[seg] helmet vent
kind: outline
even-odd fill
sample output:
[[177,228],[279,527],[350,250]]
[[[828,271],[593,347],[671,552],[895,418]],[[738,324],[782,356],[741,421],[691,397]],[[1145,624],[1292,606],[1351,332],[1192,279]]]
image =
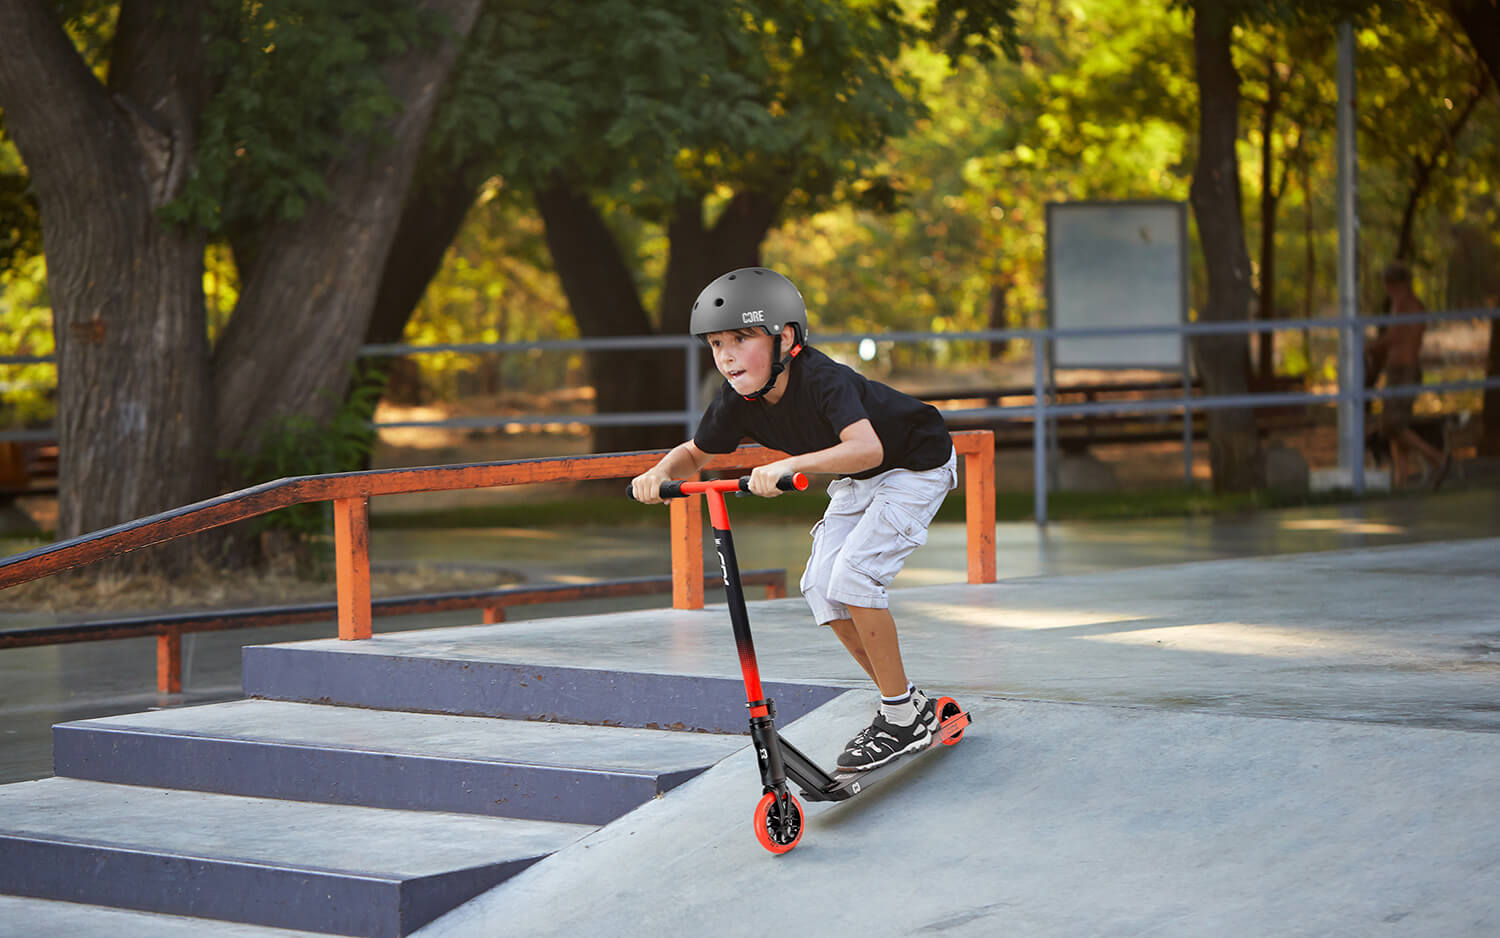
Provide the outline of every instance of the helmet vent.
[[721,297],[716,299],[714,304],[716,307],[720,307],[724,305],[725,300]]

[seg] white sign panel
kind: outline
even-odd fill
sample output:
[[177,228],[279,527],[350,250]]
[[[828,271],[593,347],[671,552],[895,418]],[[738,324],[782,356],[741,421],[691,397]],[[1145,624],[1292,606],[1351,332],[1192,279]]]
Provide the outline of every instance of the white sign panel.
[[[1187,320],[1185,204],[1166,201],[1052,203],[1047,206],[1047,280],[1050,322],[1054,329],[1088,329],[1124,326],[1177,325]],[[1167,334],[1066,338],[1054,342],[1052,360],[1055,368],[1146,369],[1180,370],[1185,366],[1180,335]]]

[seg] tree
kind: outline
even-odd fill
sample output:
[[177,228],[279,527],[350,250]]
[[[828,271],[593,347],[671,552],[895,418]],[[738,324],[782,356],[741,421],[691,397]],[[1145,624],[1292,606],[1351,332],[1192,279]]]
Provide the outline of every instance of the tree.
[[[252,450],[272,420],[290,415],[329,416],[336,405],[370,314],[375,290],[437,94],[478,11],[479,0],[355,3],[124,0],[110,30],[111,5],[74,0],[58,19],[43,0],[16,0],[0,6],[0,96],[6,128],[27,164],[40,208],[59,364],[60,536],[73,535],[200,499],[235,477],[217,453]],[[210,348],[202,285],[205,245],[212,235],[231,243],[243,282],[239,304],[225,331]],[[129,558],[133,568],[179,568],[182,552],[152,552]],[[75,41],[67,33],[103,21],[105,41]],[[96,48],[107,64],[102,81],[84,57]]]
[[[1193,39],[1199,95],[1199,147],[1189,195],[1205,260],[1209,295],[1199,314],[1202,322],[1235,322],[1247,320],[1252,294],[1249,260],[1244,236],[1238,157],[1239,76],[1232,58],[1233,12],[1227,5],[1201,0],[1194,8]],[[1208,412],[1211,464],[1215,491],[1230,492],[1253,490],[1262,484],[1255,416],[1250,409],[1219,409]],[[1205,393],[1211,396],[1243,395],[1248,391],[1248,336],[1238,334],[1196,336],[1191,345]]]
[[[1500,6],[1492,0],[1450,0],[1450,12],[1462,28],[1486,68],[1491,84],[1500,87]],[[1482,446],[1488,455],[1500,455],[1500,390],[1491,389],[1485,392],[1483,410],[1484,432]],[[1491,319],[1486,375],[1491,378],[1500,377],[1500,327]]]
[[[992,296],[1005,295],[1005,327],[1038,326],[1045,314],[1045,205],[1068,199],[1186,198],[1187,184],[1183,153],[1191,122],[1188,20],[1177,11],[1111,1],[1072,6],[1028,5],[1017,11],[1017,32],[1024,37],[1015,56],[988,62],[947,62],[935,51],[907,50],[903,64],[921,79],[930,114],[884,148],[867,183],[850,199],[816,215],[785,223],[772,233],[766,252],[816,299],[815,326],[842,331],[985,329],[991,325]],[[953,342],[943,349],[898,346],[891,363],[948,365],[968,350]]]
[[[927,34],[953,52],[987,52],[1007,41],[1011,0],[935,4],[922,31],[893,4],[760,0],[725,5],[669,0],[647,3],[604,0],[560,13],[547,3],[521,3],[482,19],[451,86],[429,152],[432,165],[472,169],[437,173],[449,230],[455,230],[479,180],[497,172],[510,188],[527,189],[544,224],[551,257],[582,335],[591,336],[685,334],[692,299],[704,284],[728,268],[759,264],[761,242],[784,213],[807,211],[838,196],[849,181],[859,179],[880,143],[907,127],[920,108],[907,79],[892,65],[903,42]],[[680,410],[684,380],[682,354],[633,352],[590,355],[598,411]],[[604,427],[594,433],[596,450],[630,449],[675,443],[681,430],[671,426],[654,430]],[[625,232],[643,222],[666,233],[666,266],[650,277]],[[430,256],[400,277],[407,290],[379,303],[393,328],[416,286],[437,262]],[[601,34],[612,39],[583,57],[576,51]],[[493,104],[495,88],[505,89],[503,109]]]

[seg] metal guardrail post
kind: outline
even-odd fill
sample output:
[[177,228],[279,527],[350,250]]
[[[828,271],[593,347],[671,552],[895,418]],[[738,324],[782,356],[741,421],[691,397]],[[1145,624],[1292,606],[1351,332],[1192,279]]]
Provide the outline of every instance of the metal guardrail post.
[[1339,419],[1339,466],[1349,468],[1351,489],[1357,496],[1364,491],[1363,376],[1363,353],[1362,330],[1358,322],[1359,289],[1358,272],[1357,128],[1355,63],[1356,47],[1352,23],[1346,19],[1337,26],[1337,206],[1338,256],[1337,274],[1340,342],[1339,380],[1340,384]]
[[697,421],[698,376],[697,371],[697,348],[695,340],[684,345],[685,362],[684,367],[684,439],[691,439],[695,432]]
[[1034,384],[1033,449],[1034,487],[1034,518],[1037,525],[1047,525],[1047,474],[1048,470],[1046,422],[1047,418],[1045,401],[1047,370],[1046,344],[1048,340],[1041,332],[1033,334]]
[[1184,485],[1191,486],[1193,482],[1193,468],[1194,414],[1191,401],[1192,387],[1191,371],[1185,360],[1183,375],[1183,439]]

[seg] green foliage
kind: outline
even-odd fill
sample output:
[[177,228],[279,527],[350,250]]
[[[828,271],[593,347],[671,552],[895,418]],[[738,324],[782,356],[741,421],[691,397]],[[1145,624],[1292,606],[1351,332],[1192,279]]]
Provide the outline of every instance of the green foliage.
[[491,153],[489,168],[513,184],[537,185],[559,172],[648,212],[659,212],[681,195],[700,197],[720,186],[759,186],[817,201],[832,191],[835,181],[857,175],[871,147],[911,126],[922,109],[899,73],[890,68],[911,28],[891,3],[770,0],[713,5],[690,0],[601,0],[560,10],[553,4],[530,0],[482,15],[435,121],[431,144],[457,164]]
[[[54,354],[51,308],[45,285],[45,260],[34,254],[0,268],[0,355],[43,357]],[[56,364],[37,363],[21,365],[0,365],[0,427],[44,426],[53,420],[56,410]]]
[[[815,328],[831,331],[900,329],[950,331],[986,328],[994,290],[1006,292],[1007,326],[1038,324],[1044,308],[1045,205],[1052,200],[1095,198],[1185,198],[1192,82],[1186,17],[1165,8],[1096,0],[1061,5],[1055,18],[1041,6],[1020,7],[1016,29],[1025,37],[1014,59],[954,63],[936,50],[916,46],[905,54],[900,66],[918,79],[931,115],[885,147],[872,174],[889,179],[898,197],[894,214],[851,203],[785,225],[773,233],[766,247],[767,261],[787,271],[804,288]],[[955,343],[932,349],[905,348],[892,364],[951,364],[988,354],[975,343]]]
[[40,215],[25,167],[13,144],[6,138],[2,111],[0,114],[0,271],[5,271],[28,257],[38,255],[42,252]]
[[[249,451],[219,454],[230,462],[249,485],[286,478],[358,470],[365,466],[376,437],[368,418],[378,400],[383,383],[378,375],[369,374],[358,380],[353,391],[327,423],[321,423],[302,414],[291,414],[268,420],[257,429],[255,447]],[[307,545],[325,532],[329,525],[330,502],[292,506],[262,517],[258,522],[263,529],[286,531]]]
[[[498,179],[488,182],[407,326],[403,341],[424,346],[473,342],[517,342],[577,338],[578,330],[550,262],[540,222]],[[477,392],[488,395],[509,391],[541,393],[579,383],[584,366],[581,354],[556,352],[514,353],[501,356],[442,352],[412,357],[426,391],[442,401]]]
[[210,84],[217,90],[199,117],[196,171],[184,191],[163,213],[169,220],[194,223],[214,232],[249,222],[301,218],[309,201],[327,198],[329,167],[366,147],[383,145],[382,122],[396,113],[398,107],[382,68],[391,58],[437,40],[446,24],[439,17],[404,0],[210,0],[205,58]]

